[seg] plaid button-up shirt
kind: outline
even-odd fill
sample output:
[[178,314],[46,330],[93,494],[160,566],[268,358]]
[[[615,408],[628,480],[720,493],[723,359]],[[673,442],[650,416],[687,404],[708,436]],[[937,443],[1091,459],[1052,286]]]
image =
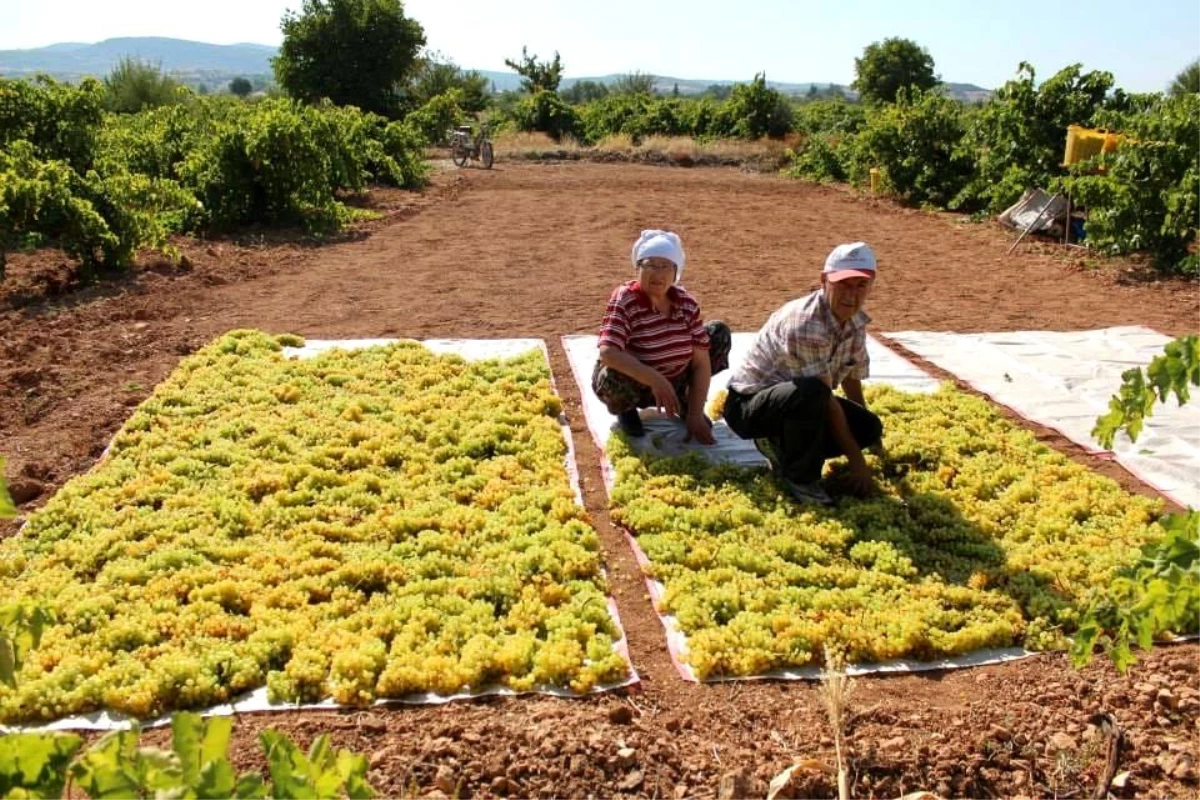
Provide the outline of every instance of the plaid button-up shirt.
[[819,290],[789,302],[773,313],[760,330],[744,362],[730,375],[729,386],[740,393],[751,394],[773,385],[803,377],[830,375],[834,389],[848,378],[861,380],[869,376],[869,358],[866,346],[866,327],[871,318],[861,310],[845,323],[839,323],[834,316],[823,291]]

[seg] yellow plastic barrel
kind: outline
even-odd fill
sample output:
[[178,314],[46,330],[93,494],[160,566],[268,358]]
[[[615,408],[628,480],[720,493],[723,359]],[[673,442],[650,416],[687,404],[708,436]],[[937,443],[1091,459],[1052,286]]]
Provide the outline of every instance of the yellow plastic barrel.
[[874,195],[878,193],[880,178],[880,169],[875,167],[869,169],[870,194]]

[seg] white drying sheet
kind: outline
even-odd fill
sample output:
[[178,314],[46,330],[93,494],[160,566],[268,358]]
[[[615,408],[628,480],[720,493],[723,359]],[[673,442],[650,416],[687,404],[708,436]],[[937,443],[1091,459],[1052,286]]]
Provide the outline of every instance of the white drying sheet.
[[[469,360],[516,357],[533,349],[541,350],[548,365],[549,361],[544,341],[540,339],[499,339],[495,340],[426,340],[421,343],[434,352],[440,354],[457,354]],[[42,725],[0,725],[0,732],[71,730],[116,730],[130,728],[134,720],[126,715],[105,710],[89,714],[64,718]],[[268,700],[266,687],[260,687],[230,703],[199,710],[203,716],[225,716],[251,712],[349,708],[328,700],[313,704],[273,703]],[[579,697],[570,691],[552,688],[539,689],[532,692],[517,692],[501,685],[472,692],[447,695],[417,693],[403,697],[376,701],[375,706],[395,704],[438,704],[481,696],[513,696],[532,693],[564,697]],[[356,340],[307,340],[302,348],[284,348],[284,356],[307,358],[334,348],[349,350],[385,345],[402,340],[394,339],[360,339]],[[634,670],[615,600],[610,594],[607,607],[621,636],[613,645],[630,665],[630,677],[623,682],[598,686],[591,693],[602,692],[637,683],[640,679]],[[578,502],[583,505],[572,438],[566,418],[561,415],[559,421],[567,446],[568,474]],[[139,724],[144,728],[170,725],[170,714]]]
[[[651,450],[670,455],[678,455],[690,450],[696,450],[715,460],[751,466],[768,464],[750,440],[743,440],[734,433],[723,420],[717,420],[713,429],[716,444],[707,446],[685,440],[687,433],[683,422],[677,418],[668,418],[652,410],[643,410],[643,419],[647,433],[642,439],[632,440],[633,446],[642,450]],[[603,451],[609,434],[616,426],[616,419],[591,389],[591,376],[598,357],[598,337],[594,335],[573,335],[562,338],[574,378],[580,389],[587,426],[597,446]],[[917,392],[933,392],[940,383],[872,338],[868,337],[871,376],[865,383],[886,383],[904,391]],[[710,398],[726,388],[730,374],[744,361],[756,334],[752,333],[733,333],[729,368],[713,376],[709,393]],[[606,458],[603,463],[606,482],[611,485],[611,469]]]
[[[1076,332],[1027,331],[973,334],[910,331],[884,334],[917,354],[962,379],[976,389],[1028,419],[1054,429],[1081,446],[1104,455],[1091,435],[1097,419],[1107,412],[1110,398],[1120,390],[1122,373],[1133,367],[1146,367],[1172,339],[1143,326],[1128,326]],[[1200,403],[1179,406],[1173,397],[1155,407],[1136,443],[1122,431],[1114,442],[1111,455],[1125,468],[1181,505],[1200,508]]]
[[[683,441],[686,433],[681,421],[645,412],[643,418],[647,432],[644,438],[632,441],[636,447],[672,455],[695,449],[714,459],[751,466],[768,464],[751,442],[739,439],[722,419],[714,424],[715,445],[707,446]],[[594,335],[575,335],[562,338],[572,372],[580,389],[587,426],[602,453],[609,435],[616,426],[616,419],[591,389],[591,375],[598,356],[598,337]],[[864,382],[888,384],[902,391],[928,393],[937,389],[939,382],[873,338],[868,336],[871,377]],[[978,651],[960,656],[932,661],[901,660],[874,664],[849,665],[846,671],[851,674],[929,671],[999,663],[1027,657],[1034,654],[1021,648],[1004,648]],[[698,681],[692,669],[686,662],[687,639],[674,616],[659,614],[665,630],[669,653],[678,672],[685,680]],[[726,387],[730,373],[744,360],[755,337],[755,333],[733,333],[729,369],[714,376],[710,388],[710,397]],[[756,679],[819,679],[822,671],[816,666],[735,678],[715,678],[708,681]],[[665,591],[663,584],[647,577],[647,587],[656,608]],[[649,561],[634,537],[627,532],[627,540],[644,572]],[[611,489],[614,469],[605,455],[601,462],[607,488]]]

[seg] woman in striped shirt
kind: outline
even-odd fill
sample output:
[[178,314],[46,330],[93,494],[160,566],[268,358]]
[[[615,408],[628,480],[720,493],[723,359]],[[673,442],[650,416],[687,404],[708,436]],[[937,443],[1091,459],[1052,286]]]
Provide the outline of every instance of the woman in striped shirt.
[[719,320],[704,324],[697,301],[677,283],[685,260],[679,235],[661,230],[645,230],[634,244],[631,257],[637,277],[618,286],[609,298],[599,337],[599,358],[593,373],[592,387],[628,435],[638,437],[645,435],[638,409],[655,406],[684,419],[690,436],[703,444],[714,444],[711,425],[703,410],[712,374],[727,368],[731,339],[730,328]]

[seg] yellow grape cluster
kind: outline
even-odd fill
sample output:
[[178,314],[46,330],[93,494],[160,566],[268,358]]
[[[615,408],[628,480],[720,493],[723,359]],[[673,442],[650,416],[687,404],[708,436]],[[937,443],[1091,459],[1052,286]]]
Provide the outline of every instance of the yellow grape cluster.
[[885,423],[884,456],[867,455],[881,493],[860,501],[840,491],[849,476],[844,458],[828,462],[825,480],[840,500],[830,509],[802,506],[791,501],[767,471],[713,463],[695,453],[668,458],[634,451],[619,433],[608,442],[617,473],[611,501],[613,520],[633,532],[650,560],[649,575],[666,585],[659,611],[674,615],[687,638],[687,659],[700,678],[751,674],[824,662],[825,651],[836,650],[852,662],[875,662],[898,658],[931,659],[989,647],[1021,645],[1036,649],[1061,647],[1091,595],[1106,586],[1118,569],[1135,561],[1142,546],[1161,537],[1161,502],[1132,494],[1041,444],[1029,433],[1004,420],[986,401],[956,391],[948,383],[932,394],[907,394],[882,385],[868,388],[868,402]]
[[495,684],[516,688],[565,687],[579,691],[627,677],[630,665],[612,649],[618,630],[608,610],[598,539],[568,481],[557,399],[541,352],[510,359],[472,362],[409,343],[297,359],[285,357],[280,346],[301,341],[236,330],[191,356],[135,411],[97,467],[67,484],[16,536],[0,543],[0,602],[40,599],[57,617],[17,675],[16,689],[0,683],[0,722],[45,720],[107,708],[142,716],[225,701],[264,684],[276,700],[334,699],[351,705],[423,690],[449,694]]

